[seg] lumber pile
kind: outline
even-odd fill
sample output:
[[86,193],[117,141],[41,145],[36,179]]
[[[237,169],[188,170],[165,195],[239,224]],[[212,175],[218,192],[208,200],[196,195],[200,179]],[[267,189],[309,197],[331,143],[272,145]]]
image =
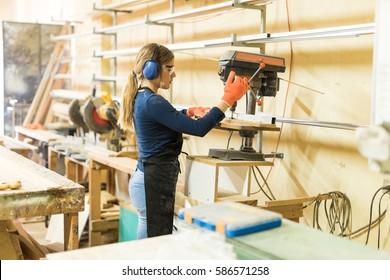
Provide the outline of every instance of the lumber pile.
[[[51,105],[51,96],[50,92],[54,89],[58,89],[62,88],[64,81],[63,79],[55,80],[55,74],[62,73],[67,73],[69,67],[68,63],[61,63],[61,59],[65,51],[65,45],[63,41],[57,41],[37,90],[32,103],[24,120],[23,125],[24,127],[28,127],[33,124],[37,124],[44,125],[46,120],[47,115]],[[67,27],[65,25],[62,30],[60,35],[66,34]]]
[[0,260],[38,260],[44,258],[49,253],[53,253],[53,250],[45,246],[38,243],[23,227],[22,223],[17,220],[6,220],[0,221],[0,244],[2,245],[2,249],[0,251]]

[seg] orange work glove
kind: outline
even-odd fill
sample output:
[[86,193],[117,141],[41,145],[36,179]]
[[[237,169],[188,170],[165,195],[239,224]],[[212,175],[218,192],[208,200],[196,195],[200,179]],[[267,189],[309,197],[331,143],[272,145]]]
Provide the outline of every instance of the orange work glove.
[[211,109],[211,107],[192,107],[188,108],[186,114],[188,115],[186,116],[200,118],[207,114]]
[[248,89],[248,82],[246,78],[243,78],[236,76],[234,71],[230,71],[224,90],[224,94],[222,98],[222,102],[223,101],[230,107],[232,107],[235,101],[237,101],[242,97],[244,96]]

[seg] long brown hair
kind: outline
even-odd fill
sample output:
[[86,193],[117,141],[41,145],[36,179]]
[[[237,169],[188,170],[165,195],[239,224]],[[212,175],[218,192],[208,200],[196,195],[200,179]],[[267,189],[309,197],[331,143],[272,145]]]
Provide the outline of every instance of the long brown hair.
[[155,43],[151,43],[142,47],[136,56],[135,65],[129,76],[121,98],[121,105],[120,114],[119,118],[118,123],[123,129],[128,129],[132,128],[133,121],[134,103],[135,97],[140,84],[144,78],[143,71],[143,67],[146,61],[150,60],[153,56],[153,54],[157,54],[155,56],[159,66],[159,73],[161,73],[161,66],[166,64],[170,62],[174,57],[173,53],[169,49],[162,45],[159,45]]

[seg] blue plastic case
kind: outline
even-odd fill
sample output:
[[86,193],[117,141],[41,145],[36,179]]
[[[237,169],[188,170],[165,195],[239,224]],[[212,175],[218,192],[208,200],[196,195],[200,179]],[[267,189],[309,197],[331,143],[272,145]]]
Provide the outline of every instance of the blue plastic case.
[[280,214],[270,211],[235,202],[219,202],[212,204],[206,204],[189,208],[183,208],[179,210],[179,218],[185,221],[210,230],[217,231],[224,234],[228,237],[234,237],[252,233],[277,227],[281,225],[282,221],[282,217]]

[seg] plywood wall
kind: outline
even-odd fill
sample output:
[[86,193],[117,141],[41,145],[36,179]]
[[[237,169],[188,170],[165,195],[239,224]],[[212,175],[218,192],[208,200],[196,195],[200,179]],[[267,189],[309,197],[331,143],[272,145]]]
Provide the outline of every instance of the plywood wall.
[[[356,38],[348,38],[291,42],[269,44],[265,46],[266,54],[285,57],[287,66],[287,72],[279,76],[285,80],[291,80],[293,84],[282,81],[280,90],[275,98],[266,98],[264,102],[264,110],[278,117],[355,124],[370,124],[373,35],[367,35]],[[369,170],[366,159],[357,152],[354,131],[348,130],[284,124],[281,133],[268,132],[263,134],[263,152],[283,152],[284,158],[275,160],[273,168],[260,168],[277,199],[286,199],[339,191],[345,194],[351,201],[353,216],[352,228],[356,230],[368,223],[371,199],[378,188],[382,186],[385,175]],[[375,3],[370,1],[290,1],[278,1],[267,6],[267,32],[283,32],[319,28],[323,28],[374,22]],[[187,104],[210,105],[217,103],[223,92],[223,86],[217,74],[219,58],[224,51],[233,47],[190,51],[176,52],[175,64],[177,76],[174,80],[172,102],[178,104]],[[241,10],[235,12],[203,18],[194,22],[186,21],[175,24],[174,43],[227,37],[233,33],[244,35],[256,33],[260,30],[259,11]],[[170,43],[169,29],[165,27],[144,27],[119,33],[119,41],[120,48],[139,46],[149,42]],[[184,150],[191,154],[207,154],[209,148],[225,147],[228,137],[228,132],[214,131],[203,138],[189,137],[184,146]],[[167,1],[159,4],[151,5],[145,10],[134,11],[131,16],[135,20],[141,20],[146,13],[153,15],[165,14],[168,10]],[[222,1],[175,1],[177,11],[217,3]],[[133,62],[131,58],[118,59],[119,75],[127,75],[132,69]],[[302,222],[312,226],[313,204],[304,211],[305,216]],[[235,134],[230,145],[239,148],[242,139]],[[376,246],[376,233],[374,229],[369,242],[372,246]],[[325,229],[325,212],[320,209],[320,220]],[[258,192],[255,196],[262,202],[267,199],[262,193]],[[246,48],[236,48],[245,51],[258,52],[258,49]],[[246,110],[242,101],[238,106],[238,110]],[[129,20],[130,16],[125,15],[120,19],[125,22]],[[365,234],[356,241],[365,243]],[[385,237],[382,224],[382,245]],[[258,191],[258,187],[253,186],[252,193]]]
[[[280,90],[275,98],[265,98],[263,110],[278,117],[355,124],[370,124],[371,107],[373,34],[359,37],[266,44],[265,49],[266,54],[285,57],[287,66],[286,73],[279,75],[282,79]],[[344,193],[351,201],[353,216],[352,228],[355,230],[367,224],[370,217],[370,203],[375,192],[382,185],[386,175],[370,170],[366,159],[360,155],[356,147],[354,130],[347,130],[279,123],[282,132],[267,132],[263,134],[263,152],[283,152],[284,159],[275,159],[274,167],[261,167],[262,172],[277,199],[285,199],[309,196],[336,191]],[[375,1],[355,0],[338,1],[302,0],[298,1],[280,0],[267,6],[267,32],[282,32],[367,23],[373,22],[375,17]],[[173,84],[172,102],[176,104],[213,105],[217,103],[223,94],[223,85],[218,76],[218,59],[226,49],[258,52],[259,49],[228,47],[175,52],[176,77]],[[183,21],[175,25],[175,43],[226,37],[233,33],[244,35],[256,33],[261,29],[259,11],[239,10],[234,12],[199,19],[195,21]],[[149,26],[123,31],[117,34],[118,48],[139,47],[150,42],[171,43],[169,28],[159,26]],[[184,144],[184,151],[190,154],[207,154],[209,148],[226,147],[228,132],[213,131],[203,138],[191,137]],[[74,1],[83,5],[69,5],[75,15],[83,15],[83,24],[76,25],[76,32],[90,32],[92,28],[107,25],[112,19],[100,13],[92,13],[92,1]],[[118,23],[141,20],[148,14],[155,16],[169,13],[169,1],[153,1],[156,3],[137,8],[130,14],[119,14]],[[73,71],[79,74],[94,72],[98,69],[103,72],[114,71],[112,62],[106,63],[103,70],[98,59],[78,61]],[[90,55],[94,48],[108,47],[98,36],[79,38],[76,48],[78,55]],[[175,0],[176,11],[222,2],[209,0],[194,1]],[[134,57],[119,57],[117,61],[117,75],[124,77],[132,70]],[[389,217],[382,224],[382,243],[386,242],[389,251]],[[91,90],[93,82],[74,81],[75,90]],[[301,222],[312,226],[313,205],[304,210],[305,217]],[[240,136],[234,135],[230,146],[238,148],[241,142]],[[52,7],[53,15],[65,14],[65,6],[56,8]],[[370,245],[376,246],[377,230],[371,232]],[[266,200],[265,196],[260,192],[254,195],[262,202]],[[107,90],[107,85],[96,84],[99,90]],[[376,200],[373,217],[377,217],[378,204]],[[354,240],[364,244],[365,235]],[[242,101],[236,110],[243,111],[245,107]],[[117,83],[117,93],[121,91],[123,83]],[[320,211],[321,221],[325,222],[325,213]],[[253,186],[252,192],[256,192],[259,187]],[[10,1],[0,1],[3,6]],[[162,94],[169,98],[169,93]],[[387,206],[383,203],[382,210]],[[58,1],[68,3],[73,1]]]

